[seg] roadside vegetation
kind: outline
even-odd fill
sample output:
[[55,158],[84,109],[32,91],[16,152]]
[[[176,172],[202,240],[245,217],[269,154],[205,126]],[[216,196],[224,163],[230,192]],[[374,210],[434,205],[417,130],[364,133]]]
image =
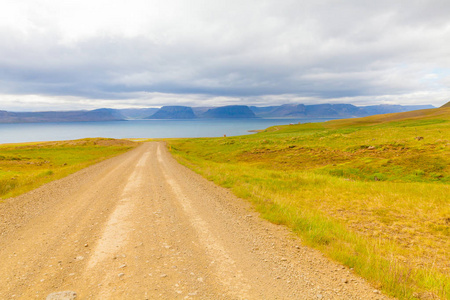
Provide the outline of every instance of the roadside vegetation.
[[0,145],[0,200],[21,194],[36,188],[46,183],[66,176],[86,167],[127,151],[139,144],[125,140],[120,140],[95,138],[70,141],[16,144],[6,144]]
[[348,266],[388,294],[404,299],[450,299],[450,107],[428,110],[307,124],[271,127],[255,135],[223,138],[184,139],[168,140],[172,152],[180,162],[209,179],[232,190],[235,194],[252,202],[263,217],[275,223],[288,226],[300,236],[304,242],[320,250],[330,257]]

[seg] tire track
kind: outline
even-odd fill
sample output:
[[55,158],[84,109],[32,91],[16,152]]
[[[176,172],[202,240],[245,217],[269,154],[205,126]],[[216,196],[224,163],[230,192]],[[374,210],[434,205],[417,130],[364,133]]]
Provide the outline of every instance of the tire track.
[[249,297],[250,286],[247,281],[243,276],[242,271],[236,266],[236,262],[231,258],[221,243],[214,236],[208,228],[208,224],[203,220],[191,205],[191,201],[185,194],[180,186],[167,172],[168,166],[162,158],[161,151],[161,144],[159,144],[157,150],[157,158],[162,167],[164,178],[171,188],[176,196],[176,200],[180,203],[191,224],[198,234],[199,235],[199,239],[209,256],[217,262],[216,267],[218,272],[217,276],[232,296],[241,299],[245,299]]

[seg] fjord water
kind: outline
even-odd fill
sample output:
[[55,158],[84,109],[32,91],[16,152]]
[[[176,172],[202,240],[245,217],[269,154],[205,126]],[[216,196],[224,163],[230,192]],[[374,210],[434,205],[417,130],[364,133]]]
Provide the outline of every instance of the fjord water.
[[231,136],[250,134],[249,130],[253,130],[264,129],[271,126],[278,125],[286,125],[292,123],[322,122],[330,119],[268,119],[259,118],[255,119],[203,119],[181,120],[136,120],[104,122],[31,123],[11,124],[0,124],[0,143],[12,143],[46,141],[67,140],[95,137],[114,138],[174,138],[197,137],[220,137],[224,135]]

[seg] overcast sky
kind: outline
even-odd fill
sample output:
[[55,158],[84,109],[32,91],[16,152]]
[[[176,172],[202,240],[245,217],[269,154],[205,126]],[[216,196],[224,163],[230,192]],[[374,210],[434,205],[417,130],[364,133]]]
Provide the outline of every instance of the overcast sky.
[[0,110],[53,110],[140,107],[154,107],[165,105],[212,106],[242,104],[263,106],[290,103],[349,103],[357,105],[387,104],[432,104],[438,107],[450,100],[450,0],[398,1],[379,1],[228,0],[88,0],[0,0]]

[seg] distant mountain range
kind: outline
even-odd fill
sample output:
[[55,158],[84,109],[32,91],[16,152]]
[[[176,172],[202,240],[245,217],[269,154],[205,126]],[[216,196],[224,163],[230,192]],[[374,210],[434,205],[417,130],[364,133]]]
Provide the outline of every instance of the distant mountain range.
[[[263,118],[343,118],[362,117],[371,115],[411,111],[414,110],[434,108],[434,106],[430,105],[400,106],[402,105],[379,105],[359,107],[349,104],[321,104],[315,105],[293,104],[285,104],[287,105],[262,107],[239,105],[216,107],[201,107],[173,106],[164,106],[150,115],[143,119],[182,119],[205,118],[254,118],[258,117]],[[123,110],[119,110],[127,119],[131,117]]]
[[279,106],[258,107],[252,106],[250,107],[255,113],[259,117],[271,118],[275,117],[286,118],[288,117],[293,118],[309,117],[320,118],[343,118],[362,117],[379,114],[403,112],[414,110],[434,108],[434,106],[430,105],[400,106],[402,105],[379,105],[359,107],[349,104],[320,104],[316,105],[292,104],[288,104]]
[[36,112],[16,112],[0,111],[0,123],[20,123],[43,122],[66,122],[111,121],[137,119],[183,119],[206,118],[322,118],[343,118],[362,117],[379,114],[393,113],[424,109],[435,108],[431,105],[418,105],[410,106],[392,105],[356,106],[349,104],[321,104],[315,105],[293,104],[285,104],[287,105],[261,107],[238,105],[214,107],[164,106],[160,108],[128,109],[99,109],[88,111],[58,111]]
[[53,122],[70,122],[103,121],[113,121],[124,120],[124,116],[119,111],[112,109],[95,109],[97,110],[85,111],[57,111],[35,112],[16,112],[0,111],[0,123],[30,123]]

